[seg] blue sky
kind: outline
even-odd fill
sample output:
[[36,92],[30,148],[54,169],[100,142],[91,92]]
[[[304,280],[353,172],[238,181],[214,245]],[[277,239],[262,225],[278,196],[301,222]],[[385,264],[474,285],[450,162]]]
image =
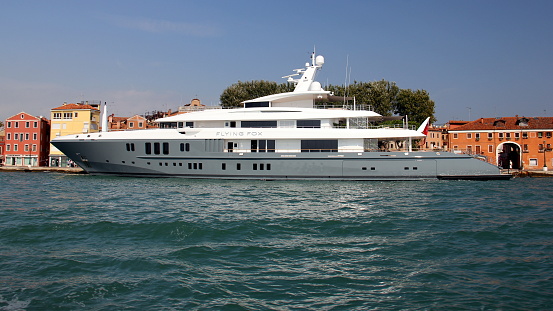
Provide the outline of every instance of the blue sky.
[[530,116],[553,116],[553,1],[468,0],[294,1],[211,1],[138,1],[134,0],[86,1],[48,1],[2,0],[0,6],[0,120],[22,111],[49,117],[50,109],[66,103],[84,100],[100,100],[109,104],[110,112],[120,116],[130,116],[156,110],[174,109],[196,97],[208,105],[217,105],[223,89],[238,81],[261,80],[285,82],[280,78],[305,65],[313,48],[325,57],[326,63],[318,77],[320,83],[340,85],[346,81],[346,62],[351,68],[350,81],[373,81],[383,79],[396,82],[400,88],[425,89],[436,103],[437,123],[471,118],[521,115]]

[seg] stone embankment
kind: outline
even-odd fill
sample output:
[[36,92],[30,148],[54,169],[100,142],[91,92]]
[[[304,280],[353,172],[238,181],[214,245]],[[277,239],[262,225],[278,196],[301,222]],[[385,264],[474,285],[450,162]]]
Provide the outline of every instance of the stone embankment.
[[511,171],[510,173],[515,177],[553,177],[553,171],[533,170],[518,170],[516,171]]
[[43,167],[23,166],[2,166],[1,168],[0,166],[0,171],[10,171],[33,172],[53,172],[68,173],[81,174],[85,174],[84,170],[82,168],[78,167]]

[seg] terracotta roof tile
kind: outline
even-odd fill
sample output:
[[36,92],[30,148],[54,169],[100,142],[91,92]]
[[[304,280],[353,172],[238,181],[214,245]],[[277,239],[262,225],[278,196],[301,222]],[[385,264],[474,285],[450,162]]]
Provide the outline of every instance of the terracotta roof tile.
[[[553,117],[504,117],[502,118],[481,118],[450,130],[451,131],[483,130],[513,130],[536,129],[553,129]],[[527,123],[527,126],[522,125],[526,119]]]
[[50,110],[71,110],[80,109],[95,110],[99,110],[99,109],[90,105],[82,104],[77,104],[71,103],[69,104],[65,104],[59,107],[53,108]]

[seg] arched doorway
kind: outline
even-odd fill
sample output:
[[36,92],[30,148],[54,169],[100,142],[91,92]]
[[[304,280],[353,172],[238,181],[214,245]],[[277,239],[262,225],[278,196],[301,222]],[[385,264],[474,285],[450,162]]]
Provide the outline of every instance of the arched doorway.
[[506,143],[499,144],[497,148],[497,152],[498,166],[504,169],[522,169],[521,160],[521,150],[520,145],[512,142],[504,142]]

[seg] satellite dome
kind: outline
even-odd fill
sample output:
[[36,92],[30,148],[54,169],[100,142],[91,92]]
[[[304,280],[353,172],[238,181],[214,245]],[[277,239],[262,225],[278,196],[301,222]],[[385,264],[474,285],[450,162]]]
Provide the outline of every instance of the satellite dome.
[[320,83],[321,82],[315,81],[313,82],[312,82],[309,88],[309,91],[321,91],[322,89],[322,87]]
[[315,64],[318,66],[322,66],[324,63],[324,57],[322,55],[318,55],[317,57],[316,55]]

